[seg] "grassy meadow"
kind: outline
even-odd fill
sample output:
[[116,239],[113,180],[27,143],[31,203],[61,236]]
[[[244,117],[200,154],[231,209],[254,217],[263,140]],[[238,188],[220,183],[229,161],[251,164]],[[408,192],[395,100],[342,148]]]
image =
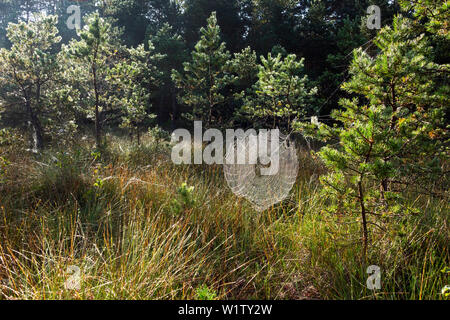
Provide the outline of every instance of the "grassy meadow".
[[[108,136],[109,148],[93,152],[91,141],[80,139],[76,146],[51,148],[37,156],[16,148],[17,142],[0,146],[0,299],[416,299],[447,299],[441,292],[450,279],[444,269],[449,266],[448,237],[448,197],[425,196],[411,193],[406,196],[421,212],[408,215],[379,217],[369,221],[370,241],[367,257],[362,256],[360,216],[328,214],[326,199],[321,192],[319,177],[326,172],[319,160],[313,158],[306,148],[299,148],[299,172],[297,182],[288,199],[261,213],[256,212],[246,200],[237,198],[227,187],[221,166],[175,166],[170,159],[170,146],[145,135],[141,147],[131,143],[126,138]],[[381,267],[381,290],[370,291],[367,287],[367,268],[370,264]],[[74,290],[65,289],[70,265],[80,268],[80,287]]]

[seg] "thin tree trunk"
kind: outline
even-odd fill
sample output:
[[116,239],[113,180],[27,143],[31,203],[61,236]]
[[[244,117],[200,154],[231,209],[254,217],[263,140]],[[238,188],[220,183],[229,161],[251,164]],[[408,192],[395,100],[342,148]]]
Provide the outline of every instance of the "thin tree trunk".
[[358,183],[359,198],[361,211],[362,220],[363,232],[363,256],[365,260],[367,256],[368,238],[368,232],[367,225],[366,210],[364,200],[364,193],[362,183],[362,179],[360,179]]
[[386,201],[385,194],[388,190],[388,183],[386,179],[383,179],[380,184],[380,195],[381,199],[380,199],[386,209],[388,208],[388,205]]
[[[393,110],[393,115],[390,122],[390,131],[394,130],[398,120],[397,116],[395,114],[398,108],[397,107],[396,101],[397,99],[396,95],[396,91],[394,83],[391,83],[391,103]],[[383,179],[381,182],[380,187],[380,193],[381,201],[387,210],[388,205],[385,198],[385,194],[388,190],[388,184],[387,179]],[[386,161],[386,157],[384,160]]]
[[95,132],[96,146],[97,148],[101,147],[101,125],[100,121],[99,102],[99,94],[98,90],[97,77],[96,67],[94,64],[92,68],[93,72],[93,80],[95,95]]
[[177,118],[178,114],[177,116],[178,109],[177,111],[176,94],[176,93],[172,91],[171,93],[172,105],[172,117],[171,128],[173,132],[175,129],[175,122]]
[[159,104],[159,113],[160,115],[164,113],[164,96],[162,92],[161,93]]
[[28,102],[27,100],[26,105],[30,120],[33,130],[33,150],[34,152],[38,152],[43,149],[44,145],[43,138],[43,130],[39,119],[33,110],[29,101]]
[[[364,196],[363,183],[364,172],[360,174],[360,175],[358,183],[358,190],[359,194],[358,198],[359,198],[361,213],[362,218],[363,236],[363,255],[365,261],[367,257],[368,239],[368,233],[367,222],[366,209],[364,200]],[[365,162],[366,164],[369,162],[370,158],[373,148],[373,142],[370,142],[370,147],[368,152],[366,156]]]

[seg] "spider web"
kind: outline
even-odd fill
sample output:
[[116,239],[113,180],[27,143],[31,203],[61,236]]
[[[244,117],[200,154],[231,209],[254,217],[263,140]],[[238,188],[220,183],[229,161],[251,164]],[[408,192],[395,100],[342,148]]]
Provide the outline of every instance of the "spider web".
[[[255,140],[250,138],[252,135],[237,138],[234,142],[228,145],[224,165],[224,171],[226,182],[236,196],[246,198],[252,205],[254,209],[260,212],[265,210],[287,198],[296,180],[298,171],[298,161],[295,144],[286,136],[279,136],[277,146],[272,152],[271,148],[274,137],[269,133],[267,136],[268,155],[278,157],[279,161],[278,169],[268,170],[268,166],[261,165],[260,158],[254,165],[247,161],[243,164],[239,164],[237,160],[238,154],[244,152],[247,160],[252,156],[256,149],[254,144]],[[270,174],[262,175],[261,168],[265,168]]]

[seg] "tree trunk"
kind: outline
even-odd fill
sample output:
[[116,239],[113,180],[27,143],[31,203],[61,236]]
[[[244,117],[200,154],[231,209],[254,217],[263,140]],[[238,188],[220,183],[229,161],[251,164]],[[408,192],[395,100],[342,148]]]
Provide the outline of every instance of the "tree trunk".
[[385,196],[385,194],[388,190],[388,183],[387,179],[383,179],[380,184],[380,199],[382,203],[387,210],[388,206]]
[[172,104],[172,117],[171,128],[173,132],[175,129],[175,122],[177,118],[178,115],[177,114],[178,111],[177,108],[176,93],[175,92],[171,92]]
[[209,109],[208,122],[208,124],[207,128],[209,129],[211,127],[212,117],[212,106],[210,106]]
[[[368,239],[368,233],[367,222],[366,209],[364,199],[363,180],[364,176],[364,172],[360,174],[358,184],[358,190],[359,194],[358,196],[360,204],[361,214],[362,218],[363,236],[363,257],[365,261],[367,257]],[[369,143],[370,143],[370,147],[365,160],[365,164],[368,164],[370,159],[371,154],[373,149],[373,136],[371,140]]]
[[101,125],[100,121],[99,102],[99,96],[97,80],[96,66],[94,64],[92,68],[93,72],[93,80],[95,95],[95,132],[96,146],[97,148],[101,147],[102,143],[101,142]]
[[165,114],[164,113],[164,95],[161,91],[161,94],[159,104],[159,115]]
[[102,143],[101,144],[100,121],[99,116],[100,118],[100,116],[98,104],[96,104],[95,111],[95,131],[96,147],[98,148],[100,147]]
[[30,120],[31,125],[33,130],[33,150],[34,152],[38,152],[42,150],[44,146],[43,137],[43,130],[39,119],[33,110],[29,101],[27,101],[26,105],[28,112]]
[[364,193],[361,179],[358,183],[359,199],[362,219],[363,233],[363,256],[365,260],[367,255],[368,239],[368,232],[367,225],[366,210],[364,200]]

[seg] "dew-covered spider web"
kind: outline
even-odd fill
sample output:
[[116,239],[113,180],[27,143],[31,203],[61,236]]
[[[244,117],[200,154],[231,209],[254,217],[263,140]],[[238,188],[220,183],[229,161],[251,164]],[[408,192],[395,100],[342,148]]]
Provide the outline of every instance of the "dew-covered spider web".
[[[275,138],[270,133],[265,137],[267,140],[267,156],[272,160],[263,159],[256,150],[255,143],[259,145],[254,135],[247,135],[243,137],[239,137],[235,141],[228,145],[224,165],[225,178],[233,193],[248,200],[256,211],[263,211],[280,202],[287,198],[296,180],[299,166],[295,144],[286,136],[277,135]],[[248,161],[257,152],[257,161],[251,161],[239,162],[237,157],[243,153]],[[277,139],[276,147],[274,148],[273,139]],[[273,165],[273,161],[278,161],[278,166]]]

